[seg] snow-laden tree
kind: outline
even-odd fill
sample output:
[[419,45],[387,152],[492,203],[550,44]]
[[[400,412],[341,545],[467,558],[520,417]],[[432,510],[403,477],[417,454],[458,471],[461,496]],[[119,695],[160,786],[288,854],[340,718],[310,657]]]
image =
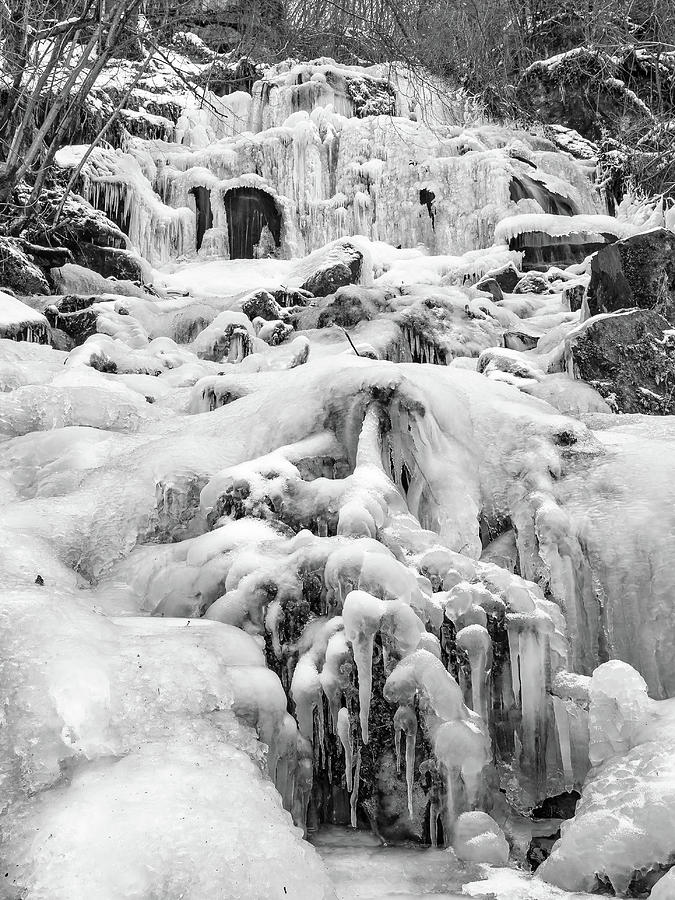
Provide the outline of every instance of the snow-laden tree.
[[100,140],[113,123],[130,90],[140,77],[153,53],[150,41],[146,39],[139,13],[142,0],[118,0],[114,3],[97,0],[0,0],[0,202],[6,217],[13,190],[25,181],[32,187],[30,203],[36,202],[55,154],[82,116],[85,103],[94,90],[98,78],[115,57],[123,67],[133,66],[134,70],[120,81],[121,88],[112,115],[108,115],[95,139]]

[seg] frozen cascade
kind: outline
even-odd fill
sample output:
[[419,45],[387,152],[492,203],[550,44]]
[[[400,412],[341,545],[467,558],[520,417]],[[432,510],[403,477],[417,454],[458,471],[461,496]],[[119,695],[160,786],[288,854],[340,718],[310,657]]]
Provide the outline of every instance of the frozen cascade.
[[[271,75],[254,86],[251,110],[235,109],[236,95],[203,97],[210,112],[185,110],[177,131],[177,143],[130,138],[123,152],[96,150],[85,168],[83,195],[124,227],[137,250],[153,262],[165,262],[187,252],[221,256],[279,255],[286,257],[307,253],[339,237],[358,234],[396,246],[413,247],[422,243],[433,253],[459,254],[495,243],[495,227],[506,217],[521,213],[549,213],[552,208],[589,215],[604,212],[583,166],[524,134],[489,126],[467,128],[447,123],[431,126],[409,119],[410,107],[401,90],[380,77],[372,82],[391,102],[359,112],[336,86],[351,74],[334,66],[314,64]],[[255,205],[231,207],[235,191],[257,193]],[[260,241],[261,223],[269,223],[270,240]],[[210,116],[210,125],[204,131],[203,115]],[[359,72],[360,81],[374,76]],[[239,237],[248,229],[253,238]]]
[[[16,896],[69,900],[137,897],[334,898],[333,887],[307,837],[327,823],[371,831],[381,844],[431,844],[453,889],[519,899],[565,897],[567,891],[667,892],[672,862],[674,635],[672,614],[673,424],[614,415],[570,380],[561,389],[565,412],[537,397],[561,372],[561,343],[580,318],[563,305],[563,288],[587,279],[586,263],[542,273],[547,293],[499,294],[473,282],[523,262],[511,243],[534,233],[556,238],[629,235],[642,226],[606,217],[587,168],[539,137],[491,124],[425,120],[402,75],[322,61],[271,67],[249,94],[230,94],[199,110],[186,103],[171,141],[128,139],[123,150],[95,150],[79,189],[114,219],[153,266],[153,289],[108,279],[88,307],[96,331],[72,350],[53,349],[42,313],[0,292],[0,517],[2,736],[0,836]],[[533,880],[506,865],[524,860],[531,836],[552,834],[530,816],[581,792],[577,812]],[[313,297],[303,286],[315,275],[328,280],[327,296]],[[87,272],[63,272],[84,296]]]

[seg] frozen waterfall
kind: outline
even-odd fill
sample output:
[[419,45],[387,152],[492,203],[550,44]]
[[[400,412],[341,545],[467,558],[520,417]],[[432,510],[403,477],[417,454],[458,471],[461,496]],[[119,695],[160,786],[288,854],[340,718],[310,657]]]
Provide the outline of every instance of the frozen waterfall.
[[[144,284],[106,279],[70,263],[56,273],[59,295],[20,299],[0,291],[0,784],[0,836],[6,897],[50,900],[323,898],[421,896],[559,900],[612,890],[618,896],[671,896],[673,842],[674,642],[675,426],[670,417],[616,416],[598,391],[566,374],[565,340],[588,310],[570,308],[570,291],[586,289],[591,251],[656,223],[609,216],[592,165],[527,132],[452,116],[413,100],[403,75],[321,61],[271,67],[250,93],[210,94],[200,106],[185,95],[172,140],[129,137],[122,149],[95,149],[82,171],[80,195],[121,227],[149,275]],[[56,161],[71,170],[84,148],[68,148]]]

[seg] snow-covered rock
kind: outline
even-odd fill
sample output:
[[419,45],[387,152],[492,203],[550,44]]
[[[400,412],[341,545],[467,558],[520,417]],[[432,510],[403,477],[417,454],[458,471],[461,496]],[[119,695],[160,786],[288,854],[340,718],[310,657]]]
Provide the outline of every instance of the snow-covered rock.
[[12,295],[0,290],[0,338],[41,343],[47,343],[49,338],[49,325],[45,316]]

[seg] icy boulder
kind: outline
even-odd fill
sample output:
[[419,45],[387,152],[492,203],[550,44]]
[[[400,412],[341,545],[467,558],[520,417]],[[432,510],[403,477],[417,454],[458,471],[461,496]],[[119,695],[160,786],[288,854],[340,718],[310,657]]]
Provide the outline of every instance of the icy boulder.
[[509,846],[500,827],[488,814],[478,811],[464,812],[456,821],[454,836],[453,847],[459,859],[465,862],[480,863],[486,863],[497,866],[507,864],[509,855]]
[[58,268],[52,269],[51,276],[54,281],[57,293],[62,294],[98,295],[109,294],[137,297],[146,297],[146,292],[132,281],[107,278],[92,270],[76,264],[68,263]]
[[629,665],[618,660],[612,660],[600,666],[594,671],[590,684],[589,754],[591,763],[596,766],[615,756],[623,754],[644,740],[644,732],[652,717],[655,704],[648,696],[646,683],[640,674]]
[[673,835],[675,831],[675,744],[649,742],[611,760],[586,784],[574,818],[561,825],[561,837],[550,856],[537,871],[538,876],[568,891],[606,892],[608,886],[619,896],[641,896],[673,862]]
[[675,869],[670,869],[656,884],[652,890],[650,896],[651,900],[671,900],[672,897],[675,897]]
[[643,896],[675,861],[673,838],[675,831],[675,710],[672,699],[660,702],[649,699],[645,681],[632,667],[616,659],[597,668],[591,678],[589,725],[591,763],[596,766],[584,787],[574,818],[561,825],[561,836],[550,856],[537,871],[538,876],[566,890],[575,891],[606,892],[608,887],[618,896]]
[[514,288],[513,293],[518,294],[544,294],[551,293],[551,288],[549,283],[545,276],[539,272],[529,271],[520,279]]
[[280,797],[246,754],[223,741],[205,740],[190,734],[147,745],[120,760],[104,760],[76,772],[69,784],[22,802],[13,809],[14,821],[6,858],[11,859],[6,882],[36,900],[112,900],[135,897],[175,897],[222,900],[330,900],[335,897],[316,852],[306,843],[281,807]]
[[294,280],[301,279],[300,288],[311,293],[315,296],[323,297],[333,293],[342,286],[359,282],[361,278],[363,257],[363,253],[347,240],[338,240],[311,254],[299,264],[297,271],[293,273]]

